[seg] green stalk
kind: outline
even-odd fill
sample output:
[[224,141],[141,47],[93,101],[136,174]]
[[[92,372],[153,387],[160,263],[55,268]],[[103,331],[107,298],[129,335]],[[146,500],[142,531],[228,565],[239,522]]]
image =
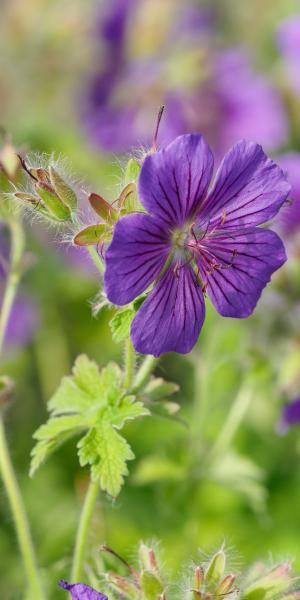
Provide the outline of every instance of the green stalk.
[[130,336],[129,336],[126,341],[125,351],[126,349],[125,361],[124,385],[126,390],[130,390],[131,388],[134,375],[135,367],[135,359],[136,355],[131,341]]
[[132,393],[135,394],[144,386],[151,374],[154,369],[158,363],[158,359],[150,355],[145,358],[137,372],[133,382]]
[[99,490],[99,483],[91,481],[86,495],[82,509],[78,528],[76,538],[74,554],[71,575],[71,582],[80,582],[83,572],[85,554],[88,538],[88,533],[90,524],[97,499]]
[[[44,596],[41,585],[28,521],[21,494],[10,457],[4,429],[3,418],[3,411],[0,410],[0,469],[13,517],[25,571],[31,596],[37,600],[43,600]],[[21,264],[24,248],[24,236],[22,227],[19,221],[15,220],[10,222],[11,238],[11,258],[10,271],[8,275],[1,309],[0,320],[0,355],[3,351],[3,346],[8,323],[21,274]]]
[[98,253],[96,248],[93,246],[88,246],[87,249],[96,267],[102,276],[103,274],[105,269],[104,264],[101,258]]

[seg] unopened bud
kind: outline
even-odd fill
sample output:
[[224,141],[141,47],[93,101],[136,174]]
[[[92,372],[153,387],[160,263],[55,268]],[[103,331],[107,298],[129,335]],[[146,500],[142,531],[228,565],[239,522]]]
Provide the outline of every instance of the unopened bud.
[[110,586],[118,592],[121,593],[122,597],[128,597],[129,600],[133,600],[139,597],[139,591],[136,585],[131,581],[119,575],[110,572],[106,574],[106,579]]
[[40,197],[47,208],[51,216],[60,221],[64,221],[70,219],[71,213],[69,207],[64,204],[52,188],[46,183],[41,181],[35,184],[35,188]]
[[0,151],[0,164],[7,178],[13,181],[16,177],[20,164],[19,159],[17,155],[16,150],[12,144],[8,142],[6,142]]
[[221,550],[215,554],[212,558],[207,568],[205,576],[205,582],[210,585],[218,584],[223,576],[225,568],[226,560],[225,553]]
[[196,566],[194,573],[193,585],[193,589],[196,591],[200,591],[203,583],[204,577],[204,572],[202,566]]
[[140,585],[144,596],[146,600],[157,600],[157,597],[164,592],[164,587],[159,577],[152,572],[148,571],[142,571],[140,578]]
[[236,578],[236,576],[231,574],[229,574],[222,580],[217,590],[217,594],[220,595],[224,595],[230,592],[231,591]]
[[72,188],[67,184],[61,176],[54,168],[55,167],[50,166],[49,171],[50,181],[56,193],[65,205],[69,207],[71,211],[76,210],[78,202],[76,194]]
[[95,212],[100,216],[102,220],[112,225],[117,220],[118,216],[117,211],[111,206],[112,205],[99,195],[95,193],[91,193],[88,199],[90,204]]

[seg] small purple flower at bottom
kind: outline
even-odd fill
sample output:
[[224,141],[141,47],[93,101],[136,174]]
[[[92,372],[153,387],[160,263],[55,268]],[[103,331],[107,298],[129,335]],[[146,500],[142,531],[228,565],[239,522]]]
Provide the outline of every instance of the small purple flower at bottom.
[[138,181],[139,197],[148,214],[138,213],[123,217],[116,223],[113,239],[106,253],[105,289],[110,302],[119,305],[128,304],[155,283],[132,322],[131,337],[136,351],[156,356],[172,351],[187,353],[193,348],[199,336],[205,317],[204,295],[206,291],[218,312],[223,316],[242,318],[250,315],[271,275],[287,260],[283,243],[275,232],[257,226],[274,217],[288,196],[290,187],[281,169],[266,156],[260,145],[243,140],[234,145],[224,157],[212,186],[208,192],[213,172],[213,155],[202,135],[192,134],[178,137],[166,148],[145,158]]
[[108,600],[107,596],[95,590],[89,586],[81,583],[74,584],[70,584],[64,580],[60,580],[58,585],[64,589],[69,591],[72,597],[72,600]]
[[286,404],[283,408],[281,416],[276,428],[277,433],[283,435],[287,433],[291,426],[296,425],[300,425],[300,397],[292,402]]

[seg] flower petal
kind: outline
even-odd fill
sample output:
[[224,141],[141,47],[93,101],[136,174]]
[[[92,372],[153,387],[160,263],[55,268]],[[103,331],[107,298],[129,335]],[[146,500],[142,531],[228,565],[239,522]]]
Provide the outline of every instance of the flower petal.
[[243,232],[235,231],[225,234],[220,233],[212,239],[206,242],[206,247],[215,258],[220,268],[214,268],[210,274],[206,275],[203,268],[203,259],[199,259],[199,268],[203,279],[207,278],[207,290],[211,300],[220,314],[227,317],[243,318],[249,316],[253,311],[261,294],[263,289],[270,280],[272,273],[278,269],[286,260],[285,250],[282,242],[276,233],[267,229],[253,228]]
[[186,220],[194,215],[207,190],[212,177],[213,165],[213,157],[210,149],[203,137],[197,134],[179,136],[166,148],[146,157],[139,178],[139,193],[141,201],[150,214],[168,224],[181,226]]
[[131,214],[120,219],[115,226],[113,239],[105,255],[106,269],[104,279],[107,296],[112,303],[119,305],[127,304],[139,295],[155,280],[162,270],[170,250],[170,237],[160,224],[146,214]]
[[284,406],[282,412],[281,417],[277,426],[277,432],[281,434],[285,434],[291,426],[300,424],[300,398],[297,399],[289,403]]
[[245,140],[241,140],[231,148],[224,158],[218,170],[214,184],[209,193],[200,216],[211,219],[225,219],[225,227],[237,227],[241,225],[250,226],[261,224],[275,216],[290,192],[290,187],[281,169],[265,155],[260,145]]
[[63,580],[59,580],[59,586],[67,590],[71,593],[72,600],[108,600],[107,596],[95,590],[89,586],[84,584],[79,583],[75,584],[70,584]]
[[189,265],[179,265],[177,270],[171,265],[146,299],[139,310],[132,323],[131,332],[131,337],[136,351],[145,354],[151,354],[157,357],[164,353],[173,351],[181,353],[188,353],[194,346],[199,336],[205,316],[205,304],[202,290],[198,283],[195,275]]

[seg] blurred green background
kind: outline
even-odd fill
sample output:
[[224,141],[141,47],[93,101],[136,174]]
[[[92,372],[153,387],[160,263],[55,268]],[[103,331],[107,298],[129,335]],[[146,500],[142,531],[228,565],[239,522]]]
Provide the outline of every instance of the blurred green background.
[[[181,404],[181,416],[186,424],[154,417],[126,426],[126,432],[136,456],[120,497],[114,502],[101,496],[91,535],[90,555],[93,563],[99,545],[105,542],[130,560],[139,539],[162,538],[165,562],[175,568],[195,554],[198,547],[209,550],[224,541],[237,548],[243,562],[267,555],[295,558],[295,567],[300,568],[299,538],[300,528],[300,438],[297,426],[284,436],[277,435],[276,428],[283,404],[300,394],[300,333],[299,316],[300,280],[299,257],[295,239],[291,242],[290,259],[265,292],[255,315],[245,321],[224,319],[208,306],[208,317],[197,347],[191,356],[167,355],[162,360],[156,373],[181,385],[175,400]],[[105,310],[96,318],[92,317],[90,304],[99,289],[99,277],[94,268],[71,259],[57,247],[54,233],[26,223],[29,264],[21,289],[37,304],[38,325],[28,343],[21,347],[8,347],[1,365],[1,373],[9,374],[16,382],[14,401],[6,417],[8,435],[13,459],[27,506],[40,561],[56,597],[56,581],[68,572],[80,507],[89,474],[80,469],[75,452],[75,439],[62,447],[31,481],[28,476],[29,458],[34,430],[46,419],[46,403],[64,374],[68,374],[76,354],[84,352],[103,366],[110,358],[122,362],[123,350],[112,342],[108,324],[111,313]],[[103,10],[83,0],[2,0],[0,27],[0,122],[11,135],[15,145],[33,151],[61,154],[68,157],[74,171],[95,191],[114,199],[127,154],[109,153],[90,144],[80,122],[79,105],[88,72],[95,57],[95,46],[90,27],[96,10]],[[288,87],[283,63],[275,44],[275,33],[281,22],[299,9],[298,2],[277,0],[211,2],[219,15],[212,44],[244,45],[256,68],[272,77],[282,94],[291,126],[288,139],[273,154],[287,150],[300,151],[300,135],[294,127],[299,102]],[[1,567],[0,598],[15,598],[23,580],[15,534],[5,494],[1,490],[0,501],[1,524],[0,543]],[[227,421],[234,402],[237,409]],[[153,106],[154,122],[157,107]]]

